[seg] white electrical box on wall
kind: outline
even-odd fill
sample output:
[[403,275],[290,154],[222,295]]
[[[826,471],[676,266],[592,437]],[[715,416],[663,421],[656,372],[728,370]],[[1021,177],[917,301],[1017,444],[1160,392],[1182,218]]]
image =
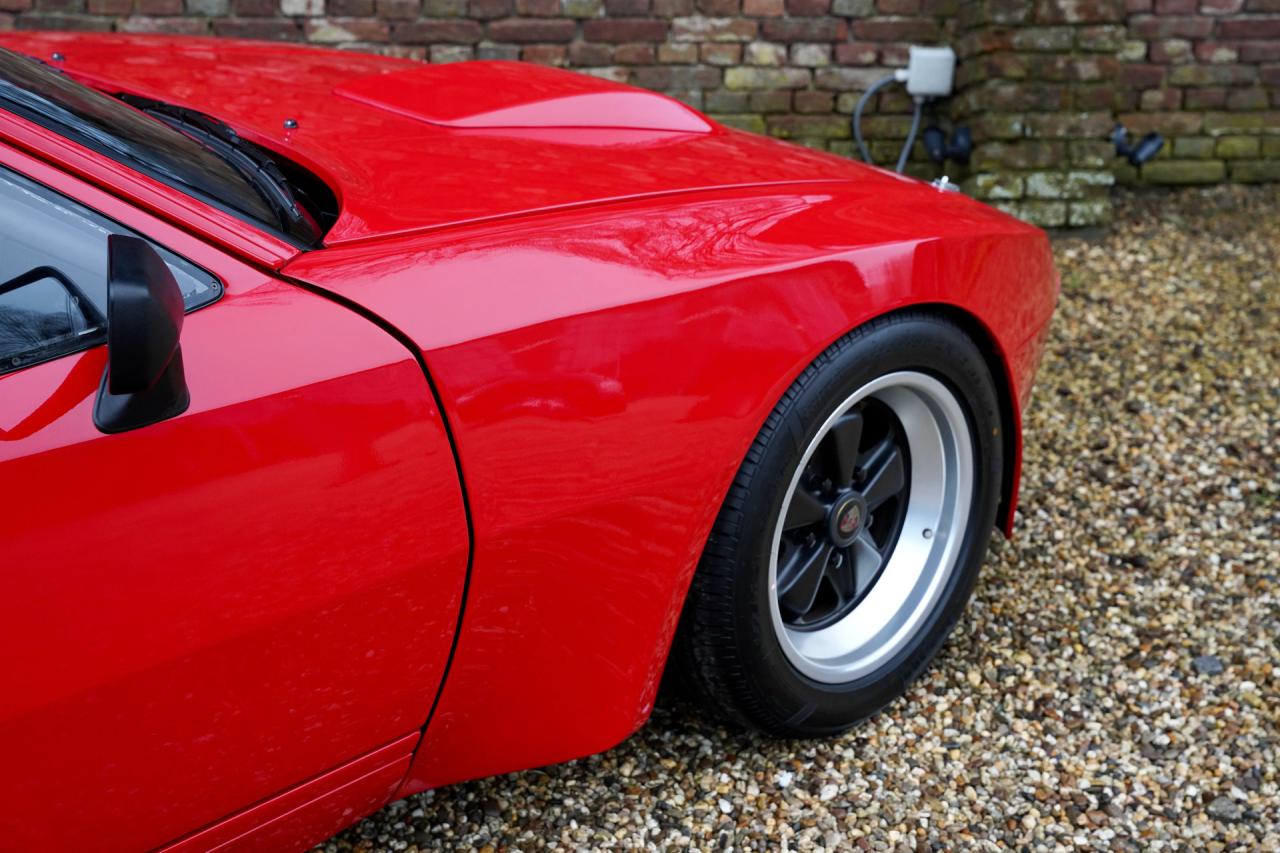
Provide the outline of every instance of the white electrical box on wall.
[[911,46],[909,50],[909,60],[905,75],[900,72],[898,79],[905,82],[908,93],[914,97],[946,97],[952,92],[956,60],[954,50],[949,47],[933,47]]

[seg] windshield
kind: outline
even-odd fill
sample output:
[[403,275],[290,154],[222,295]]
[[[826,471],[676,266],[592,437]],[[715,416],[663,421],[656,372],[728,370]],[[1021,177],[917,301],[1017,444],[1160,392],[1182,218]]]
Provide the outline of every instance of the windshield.
[[50,66],[0,47],[0,107],[10,111],[155,178],[303,244],[311,243],[316,235],[309,229],[287,220],[242,173],[203,144],[119,100],[75,82]]

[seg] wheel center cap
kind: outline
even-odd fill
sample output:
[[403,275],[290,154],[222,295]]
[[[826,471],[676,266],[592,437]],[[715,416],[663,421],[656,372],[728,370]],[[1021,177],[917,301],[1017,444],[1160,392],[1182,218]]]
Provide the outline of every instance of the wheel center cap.
[[865,504],[859,495],[850,494],[838,501],[832,508],[829,521],[830,534],[833,541],[838,547],[846,547],[854,541],[862,530],[867,516]]

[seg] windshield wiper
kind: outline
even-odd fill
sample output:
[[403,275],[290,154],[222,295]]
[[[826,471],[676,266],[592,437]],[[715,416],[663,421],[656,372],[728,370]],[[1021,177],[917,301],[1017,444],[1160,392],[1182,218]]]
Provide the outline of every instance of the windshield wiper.
[[278,215],[285,232],[300,226],[310,233],[312,243],[321,237],[319,226],[297,201],[287,179],[276,163],[257,148],[240,137],[234,129],[222,122],[198,111],[128,94],[120,94],[119,99],[200,143],[239,172]]

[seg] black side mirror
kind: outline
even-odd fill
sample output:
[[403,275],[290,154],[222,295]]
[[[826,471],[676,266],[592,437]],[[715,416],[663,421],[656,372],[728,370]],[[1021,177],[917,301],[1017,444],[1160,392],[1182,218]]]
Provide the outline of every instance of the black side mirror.
[[142,427],[180,414],[189,407],[190,397],[184,374],[179,338],[184,318],[184,304],[179,286],[162,258],[144,239],[114,234],[108,236],[107,341],[108,360],[94,409],[94,424],[104,433],[116,433]]
[[[25,303],[11,304],[0,310],[0,374],[59,357],[105,341],[106,319],[94,304],[70,278],[56,268],[46,265],[33,268],[0,284],[0,297],[30,288]],[[53,283],[59,290],[40,286]]]

